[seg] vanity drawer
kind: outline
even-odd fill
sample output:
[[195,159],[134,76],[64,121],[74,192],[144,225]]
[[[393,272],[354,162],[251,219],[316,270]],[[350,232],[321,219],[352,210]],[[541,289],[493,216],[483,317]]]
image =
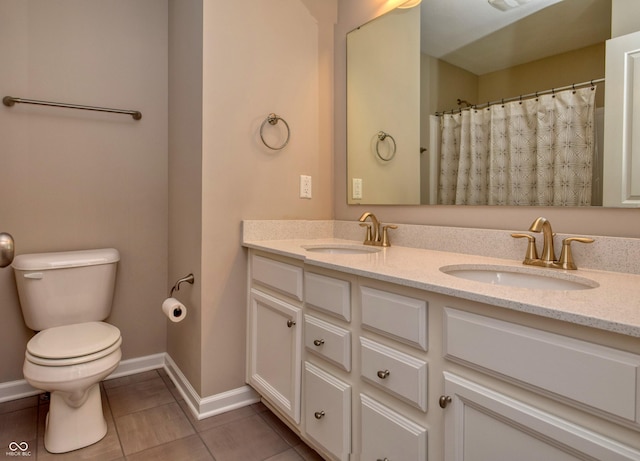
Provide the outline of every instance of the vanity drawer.
[[351,321],[350,284],[348,281],[338,279],[313,273],[305,272],[304,278],[305,284],[305,301],[307,306],[327,313],[347,321]]
[[302,268],[285,263],[260,256],[254,255],[252,258],[252,263],[251,272],[253,281],[264,285],[282,293],[290,296],[300,301],[303,299],[303,272]]
[[427,411],[427,362],[365,338],[360,337],[361,375],[364,380],[382,389],[416,407],[424,411]]
[[310,363],[305,361],[305,425],[307,434],[340,460],[348,461],[351,448],[351,386]]
[[575,402],[629,421],[640,423],[639,411],[640,407],[640,356],[603,346],[451,308],[445,308],[444,325],[445,334],[444,349],[446,358],[477,367],[517,381],[528,387],[537,388],[575,406]]
[[381,334],[423,350],[427,350],[427,301],[367,287],[361,287],[362,305],[362,324],[364,328]]
[[426,429],[376,401],[361,393],[360,404],[362,425],[361,439],[362,453],[360,459],[365,460],[427,460],[427,433]]
[[307,350],[322,357],[347,371],[351,371],[351,333],[347,330],[343,329],[324,321],[309,315],[305,315],[305,346]]

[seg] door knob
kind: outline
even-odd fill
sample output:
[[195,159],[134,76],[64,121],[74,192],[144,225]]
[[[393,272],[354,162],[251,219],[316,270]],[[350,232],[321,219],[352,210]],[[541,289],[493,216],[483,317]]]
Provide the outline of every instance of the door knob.
[[6,267],[11,264],[14,258],[14,254],[15,250],[14,241],[11,235],[4,232],[0,232],[0,267],[2,268]]
[[287,326],[288,328],[292,328],[295,324],[296,326],[296,322],[292,320],[287,320]]

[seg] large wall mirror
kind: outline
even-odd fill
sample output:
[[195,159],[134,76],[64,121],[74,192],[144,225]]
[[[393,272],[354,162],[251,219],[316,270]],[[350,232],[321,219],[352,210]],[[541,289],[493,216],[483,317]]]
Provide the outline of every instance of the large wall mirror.
[[[590,206],[602,205],[604,108],[605,41],[611,37],[611,0],[424,0],[416,6],[402,5],[347,34],[347,203],[352,204],[426,204]],[[550,124],[532,128],[533,119],[545,119]],[[475,197],[477,190],[493,187],[487,196]],[[462,171],[472,171],[469,180],[459,180]],[[550,139],[546,132],[555,131],[559,137]],[[562,104],[569,112],[554,112]],[[564,189],[552,191],[554,181]],[[483,150],[482,144],[492,144],[491,149]],[[507,144],[512,152],[504,158]],[[443,125],[456,125],[453,132]],[[525,163],[536,157],[538,164]],[[550,158],[562,159],[552,164]],[[563,152],[550,151],[560,147]],[[565,176],[557,172],[566,169]]]

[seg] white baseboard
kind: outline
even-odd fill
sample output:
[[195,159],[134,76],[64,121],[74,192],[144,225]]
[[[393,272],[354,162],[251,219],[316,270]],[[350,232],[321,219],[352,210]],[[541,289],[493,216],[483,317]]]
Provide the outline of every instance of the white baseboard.
[[260,401],[260,397],[251,387],[246,385],[239,388],[210,396],[201,398],[175,363],[167,353],[165,359],[165,370],[171,378],[179,392],[184,399],[195,418],[199,420],[206,418],[252,404]]
[[[261,401],[258,394],[249,386],[245,386],[218,394],[201,398],[169,355],[165,353],[161,353],[122,361],[117,368],[106,380],[122,377],[155,369],[163,368],[170,377],[195,417],[199,420]],[[25,379],[0,383],[0,403],[40,394],[42,390],[36,389],[29,385]]]
[[22,380],[10,381],[11,382],[0,383],[0,403],[17,399],[24,398],[42,393],[42,391],[34,388],[27,383],[23,378]]

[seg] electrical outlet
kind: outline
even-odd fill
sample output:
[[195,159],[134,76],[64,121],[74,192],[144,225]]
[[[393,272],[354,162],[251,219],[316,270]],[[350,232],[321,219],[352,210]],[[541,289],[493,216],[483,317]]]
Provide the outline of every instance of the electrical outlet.
[[311,176],[305,175],[300,175],[300,198],[304,198],[311,199],[312,197],[312,180]]
[[360,178],[352,178],[352,199],[362,199],[362,179]]

